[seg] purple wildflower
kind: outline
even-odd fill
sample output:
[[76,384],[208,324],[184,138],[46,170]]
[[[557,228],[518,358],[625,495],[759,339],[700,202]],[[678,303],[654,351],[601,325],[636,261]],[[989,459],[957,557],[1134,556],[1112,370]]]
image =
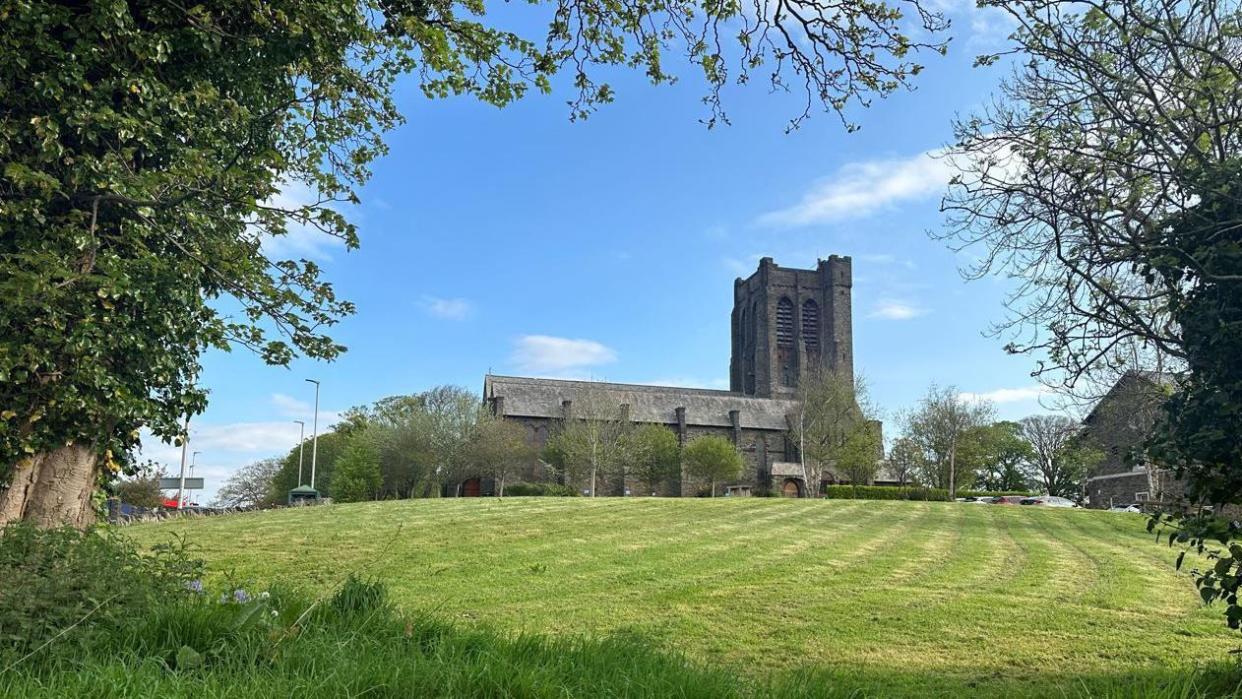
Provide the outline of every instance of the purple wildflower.
[[185,590],[196,593],[203,593],[204,588],[201,580],[197,579],[196,580],[186,581],[184,584]]

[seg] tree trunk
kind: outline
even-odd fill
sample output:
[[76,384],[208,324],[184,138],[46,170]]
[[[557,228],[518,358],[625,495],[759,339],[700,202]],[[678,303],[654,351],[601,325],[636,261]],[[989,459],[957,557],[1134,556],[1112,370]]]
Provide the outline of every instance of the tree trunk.
[[0,526],[15,521],[26,521],[43,528],[70,526],[81,529],[93,524],[95,520],[92,498],[97,478],[97,458],[92,447],[72,444],[52,451],[36,454],[25,458],[16,463],[9,488],[0,492]]
[[955,479],[955,465],[956,447],[955,443],[951,443],[949,455],[949,495],[950,499],[955,498],[955,488],[956,484]]

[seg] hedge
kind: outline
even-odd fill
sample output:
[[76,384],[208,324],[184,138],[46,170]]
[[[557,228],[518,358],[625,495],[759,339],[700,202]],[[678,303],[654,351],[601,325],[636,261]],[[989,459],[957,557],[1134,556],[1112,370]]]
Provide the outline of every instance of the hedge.
[[829,499],[905,500],[940,501],[950,501],[948,490],[915,486],[911,487],[893,486],[870,486],[830,485],[825,488],[825,497]]
[[577,496],[578,492],[570,486],[553,483],[515,483],[504,487],[504,497],[513,496],[517,497],[524,496]]

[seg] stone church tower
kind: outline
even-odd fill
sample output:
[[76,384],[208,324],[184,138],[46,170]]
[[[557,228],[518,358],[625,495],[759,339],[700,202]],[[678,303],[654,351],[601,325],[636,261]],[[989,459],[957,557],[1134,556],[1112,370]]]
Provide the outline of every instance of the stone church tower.
[[757,271],[748,278],[735,280],[732,320],[732,347],[730,371],[730,390],[752,396],[767,398],[792,397],[801,379],[817,369],[832,371],[853,380],[851,296],[852,278],[851,258],[832,255],[826,260],[819,260],[815,270],[781,268],[768,256],[761,260]]

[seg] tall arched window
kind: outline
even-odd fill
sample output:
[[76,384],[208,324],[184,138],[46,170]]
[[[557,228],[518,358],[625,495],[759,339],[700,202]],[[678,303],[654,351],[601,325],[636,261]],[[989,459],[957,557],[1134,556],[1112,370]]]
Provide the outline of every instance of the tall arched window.
[[794,335],[794,305],[787,297],[782,297],[778,302],[776,319],[777,347],[792,347]]
[[794,349],[794,320],[795,308],[793,303],[788,297],[782,297],[778,302],[776,313],[776,334],[777,356],[782,386],[793,387],[797,385],[796,370],[796,353]]
[[808,299],[802,304],[801,327],[801,333],[805,349],[810,353],[819,351],[820,343],[819,337],[820,315],[818,304],[812,299]]

